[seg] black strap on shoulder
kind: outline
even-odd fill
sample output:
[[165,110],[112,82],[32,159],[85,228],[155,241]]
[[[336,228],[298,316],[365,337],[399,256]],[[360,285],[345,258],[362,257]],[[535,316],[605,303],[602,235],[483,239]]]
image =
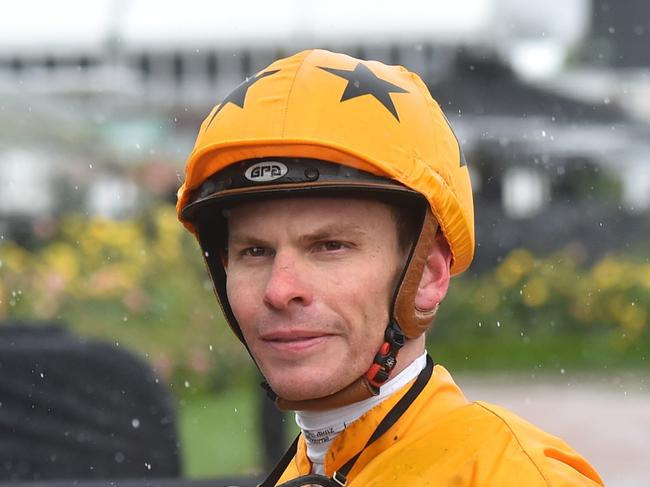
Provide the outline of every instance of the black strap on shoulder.
[[415,381],[407,392],[387,414],[383,419],[369,439],[361,451],[360,451],[337,471],[332,477],[341,485],[345,485],[347,476],[360,456],[367,447],[392,427],[418,396],[422,391],[428,382],[432,374],[433,368],[433,361],[427,353],[427,362],[425,367],[420,373]]
[[300,436],[299,433],[286,451],[273,470],[269,475],[258,487],[274,487],[281,476],[286,469],[292,459],[295,455],[297,451],[297,447]]
[[[297,487],[305,485],[318,485],[326,487],[337,487],[346,486],[347,476],[362,453],[365,449],[393,426],[423,390],[432,375],[434,363],[427,353],[427,363],[407,392],[384,417],[363,448],[336,472],[331,478],[320,475],[309,475],[300,477],[284,483],[280,487]],[[265,481],[257,487],[274,487],[296,453],[299,435],[294,441]]]
[[340,487],[345,484],[339,484],[336,480],[323,475],[317,474],[311,474],[302,476],[288,481],[282,484],[278,487],[311,487],[315,486],[326,487]]

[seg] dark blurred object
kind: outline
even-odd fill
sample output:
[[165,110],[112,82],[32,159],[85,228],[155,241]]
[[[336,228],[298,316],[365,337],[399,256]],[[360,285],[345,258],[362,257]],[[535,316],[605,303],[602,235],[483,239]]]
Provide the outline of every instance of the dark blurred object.
[[265,389],[260,386],[258,399],[260,412],[263,448],[264,471],[268,472],[273,469],[289,446],[290,442],[287,442],[286,425],[284,412],[280,411],[272,400],[268,396]]
[[650,10],[647,0],[627,0],[623,2],[612,0],[592,0],[592,7],[591,12],[592,20],[591,31],[584,43],[580,55],[586,63],[623,68],[636,68],[650,66],[650,50],[648,44],[650,37]]
[[180,461],[174,408],[171,396],[158,380],[147,364],[122,349],[104,343],[80,339],[58,326],[0,325],[0,481],[67,479],[90,479],[175,477],[180,475]]

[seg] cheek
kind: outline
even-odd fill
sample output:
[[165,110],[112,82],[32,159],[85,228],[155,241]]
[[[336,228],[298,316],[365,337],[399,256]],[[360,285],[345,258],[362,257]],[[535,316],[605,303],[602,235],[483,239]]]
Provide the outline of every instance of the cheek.
[[394,283],[394,273],[386,271],[386,265],[375,265],[357,269],[357,272],[347,276],[347,279],[338,280],[338,285],[331,288],[336,290],[335,301],[340,312],[349,323],[355,333],[368,337],[383,337],[384,331],[388,323],[389,313]]
[[227,276],[226,290],[229,303],[234,315],[243,331],[248,327],[254,318],[256,307],[256,297],[255,280],[251,280],[234,273],[232,273]]

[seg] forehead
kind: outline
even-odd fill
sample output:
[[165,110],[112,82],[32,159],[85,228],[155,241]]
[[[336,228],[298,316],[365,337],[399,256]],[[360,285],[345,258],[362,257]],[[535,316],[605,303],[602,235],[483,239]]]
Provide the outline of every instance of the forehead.
[[345,197],[295,197],[293,198],[281,198],[249,202],[232,207],[227,211],[228,227],[232,231],[254,227],[260,230],[271,229],[285,229],[293,231],[309,231],[320,226],[336,223],[344,223],[348,226],[368,230],[386,231],[395,227],[394,211],[390,205],[381,201],[367,198]]

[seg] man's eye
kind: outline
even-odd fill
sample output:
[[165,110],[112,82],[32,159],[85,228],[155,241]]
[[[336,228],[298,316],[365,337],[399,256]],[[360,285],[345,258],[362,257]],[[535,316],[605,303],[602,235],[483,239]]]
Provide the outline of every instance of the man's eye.
[[251,247],[244,250],[242,254],[253,257],[262,257],[266,255],[267,255],[268,249],[267,249],[263,247]]
[[322,248],[327,251],[334,251],[342,249],[344,246],[342,242],[336,241],[326,241],[321,244]]

